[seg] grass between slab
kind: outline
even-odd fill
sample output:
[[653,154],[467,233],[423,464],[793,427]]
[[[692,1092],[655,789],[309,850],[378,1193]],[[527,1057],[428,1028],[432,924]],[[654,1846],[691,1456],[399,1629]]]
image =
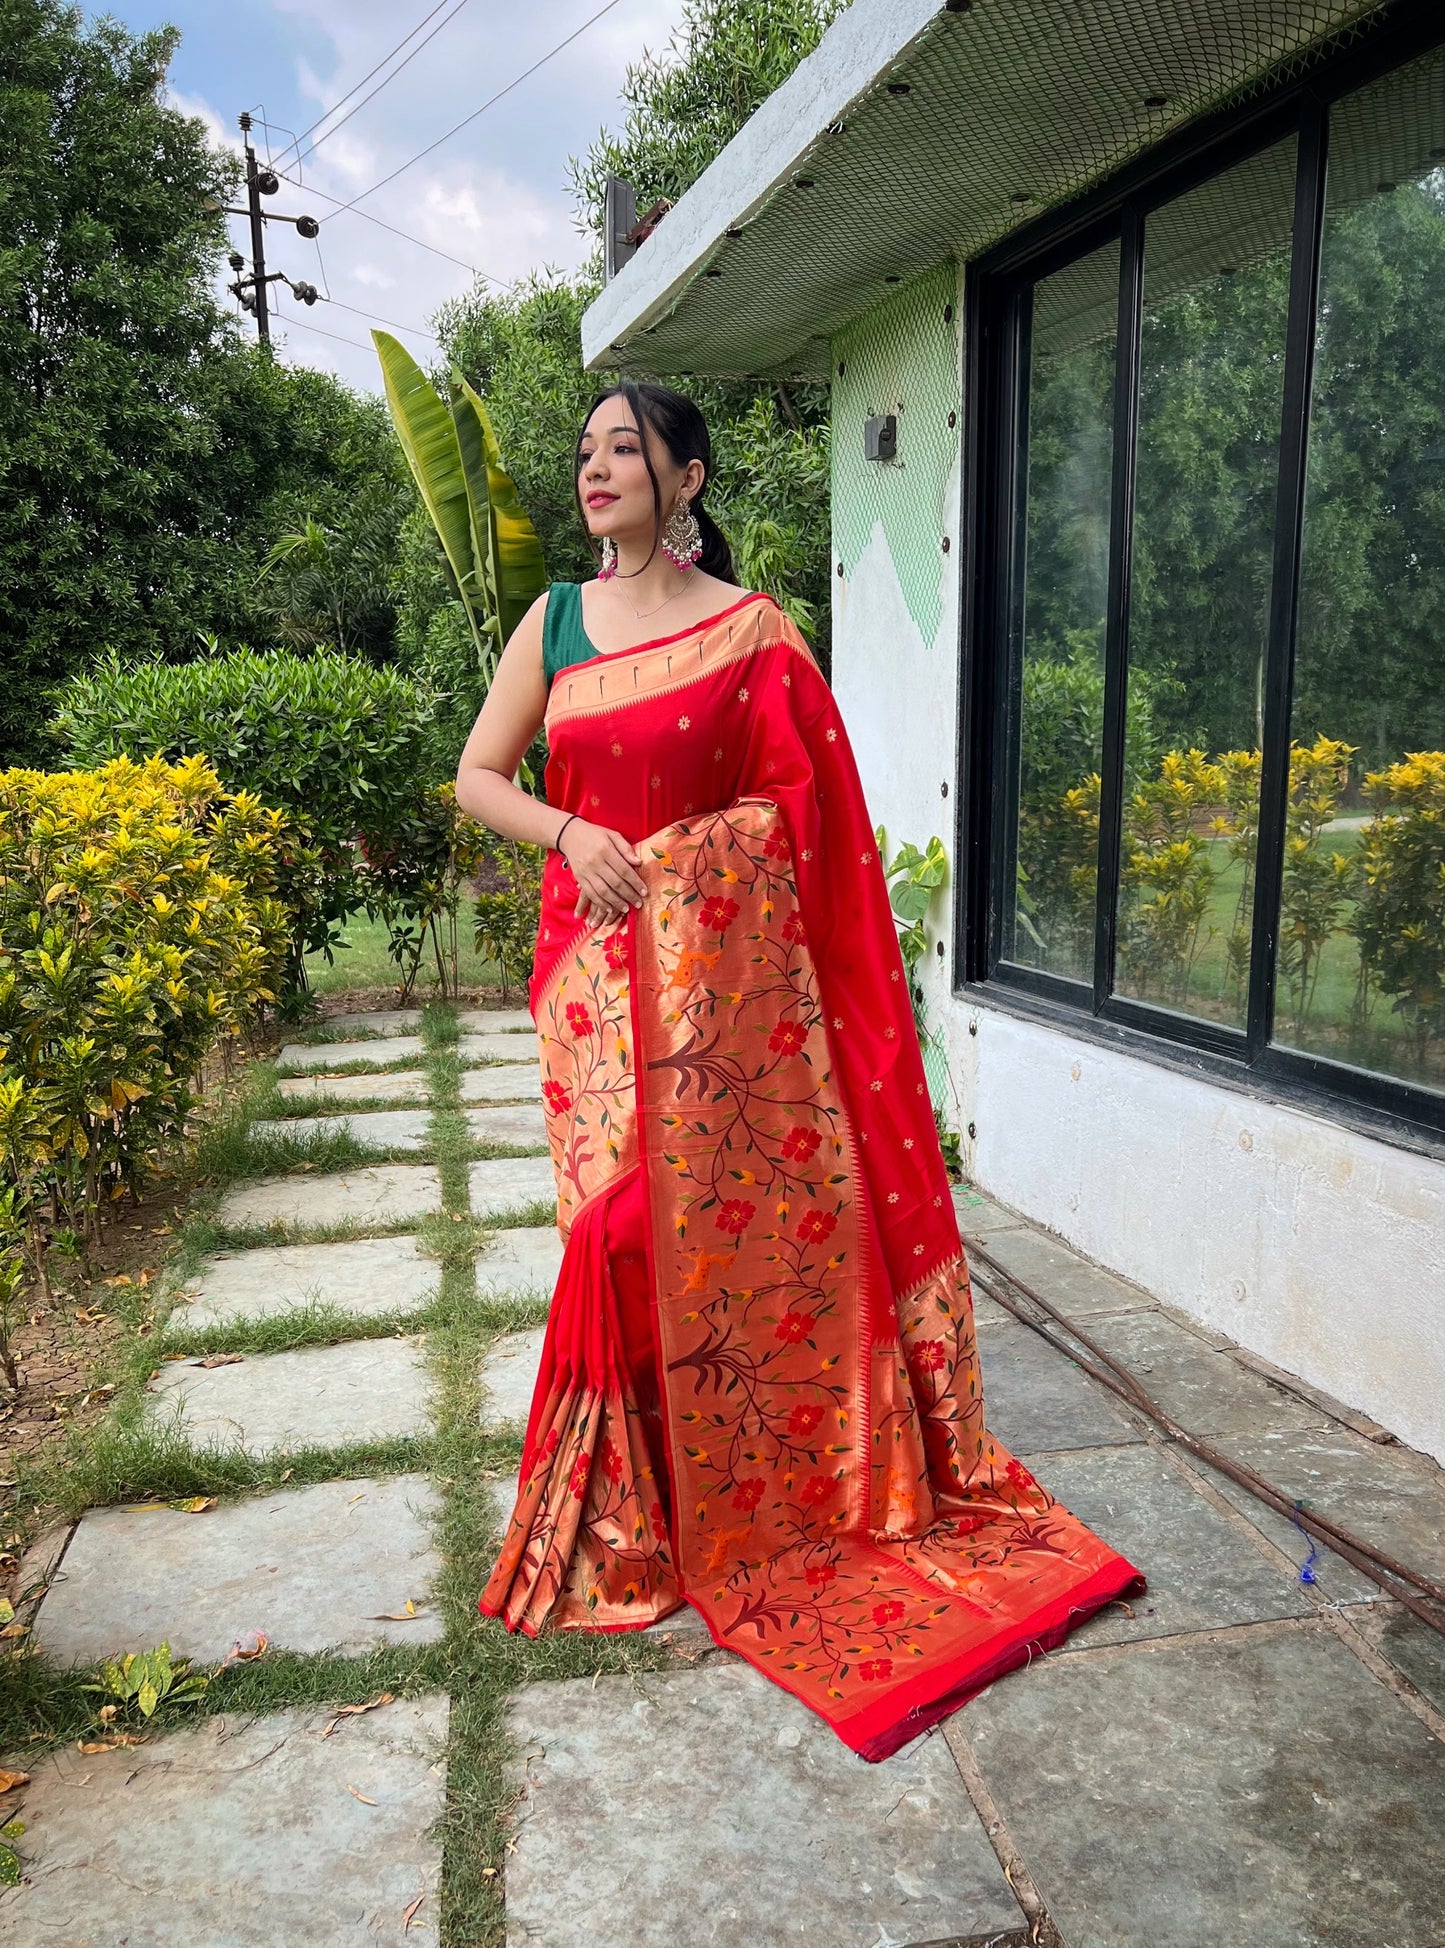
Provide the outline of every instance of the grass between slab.
[[[90,1505],[252,1494],[339,1478],[425,1471],[439,1491],[438,1540],[443,1566],[431,1597],[446,1624],[443,1641],[426,1647],[382,1646],[358,1658],[274,1652],[215,1674],[196,1705],[161,1705],[145,1732],[152,1738],[214,1712],[246,1715],[446,1691],[452,1699],[443,1841],[442,1948],[501,1948],[506,1827],[515,1800],[505,1702],[525,1682],[642,1673],[667,1666],[669,1654],[657,1641],[568,1631],[530,1641],[480,1617],[475,1602],[494,1560],[499,1518],[489,1485],[517,1471],[521,1441],[481,1427],[479,1364],[495,1337],[543,1322],[546,1297],[487,1297],[476,1289],[475,1260],[496,1220],[484,1226],[469,1208],[469,1171],[477,1153],[460,1100],[456,1010],[434,1003],[424,1010],[425,1062],[432,1093],[431,1144],[442,1187],[442,1212],[388,1226],[222,1227],[215,1214],[224,1190],[254,1173],[256,1151],[248,1126],[274,1100],[274,1069],[258,1064],[255,1079],[220,1111],[200,1142],[199,1174],[207,1180],[155,1285],[118,1294],[126,1328],[114,1355],[115,1407],[105,1423],[74,1438],[59,1464],[30,1486],[72,1519]],[[144,1385],[165,1354],[235,1351],[247,1356],[398,1333],[421,1337],[433,1381],[434,1427],[424,1438],[333,1448],[312,1448],[255,1460],[231,1448],[189,1446],[172,1420],[151,1415]],[[436,1291],[418,1310],[359,1320],[320,1299],[271,1318],[187,1328],[180,1296],[214,1253],[295,1238],[395,1235],[409,1230],[437,1268]],[[24,1651],[8,1660],[0,1684],[0,1752],[32,1759],[40,1748],[101,1736],[93,1669],[61,1670]],[[507,1212],[502,1222],[550,1225],[555,1211],[544,1200]]]

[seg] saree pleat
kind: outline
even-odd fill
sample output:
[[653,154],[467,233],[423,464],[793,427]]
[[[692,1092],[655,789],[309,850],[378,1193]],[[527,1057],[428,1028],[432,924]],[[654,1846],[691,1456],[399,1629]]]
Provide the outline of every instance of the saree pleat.
[[[561,865],[549,864],[532,992],[565,1251],[527,1433],[518,1501],[481,1607],[513,1627],[638,1627],[690,1600],[713,1635],[815,1709],[862,1756],[878,1760],[1143,1579],[1135,1568],[1068,1512],[987,1430],[969,1286],[877,849],[837,709],[798,634],[771,604],[754,597],[704,629],[561,673],[549,709],[552,802],[598,806],[611,757],[617,794],[610,821],[637,832],[646,899],[616,930],[589,933],[567,915],[575,894]],[[677,816],[641,825],[689,790]]]

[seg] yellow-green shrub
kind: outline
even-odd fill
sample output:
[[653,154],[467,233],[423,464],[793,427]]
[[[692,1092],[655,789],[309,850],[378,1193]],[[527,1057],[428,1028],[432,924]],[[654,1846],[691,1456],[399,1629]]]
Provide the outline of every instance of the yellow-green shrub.
[[183,1129],[198,1072],[211,1051],[259,1020],[276,995],[293,917],[278,891],[308,869],[310,855],[296,843],[292,820],[247,793],[227,793],[204,758],[140,763],[121,757],[90,772],[0,772],[0,1183],[13,1189],[7,1242],[11,1252],[23,1244],[44,1283],[46,1232],[41,1215],[94,1239],[103,1199],[119,1193]]

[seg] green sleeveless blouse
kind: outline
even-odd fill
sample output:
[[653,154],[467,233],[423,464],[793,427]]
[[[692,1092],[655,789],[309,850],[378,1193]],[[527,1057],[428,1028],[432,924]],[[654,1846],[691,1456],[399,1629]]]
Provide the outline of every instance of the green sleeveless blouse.
[[581,610],[581,585],[555,581],[549,587],[543,622],[543,668],[548,690],[557,672],[570,665],[590,659],[599,653],[585,634]]

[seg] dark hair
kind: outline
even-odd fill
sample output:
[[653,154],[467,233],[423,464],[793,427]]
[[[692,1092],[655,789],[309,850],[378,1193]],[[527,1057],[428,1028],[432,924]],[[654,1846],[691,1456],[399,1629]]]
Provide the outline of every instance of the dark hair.
[[[648,431],[660,438],[676,464],[684,468],[692,458],[702,461],[705,478],[689,505],[701,532],[702,552],[697,565],[707,573],[730,583],[735,577],[730,545],[702,501],[711,471],[711,443],[706,423],[698,406],[688,397],[658,384],[622,379],[597,395],[588,410],[574,448],[574,490],[579,516],[586,531],[580,486],[582,462],[581,442],[593,413],[609,398],[620,396],[626,400],[640,429],[642,453],[653,488],[655,521],[654,543],[645,568],[657,554],[664,522],[659,483],[649,448]],[[589,544],[595,556],[600,554],[600,545],[587,530]]]

